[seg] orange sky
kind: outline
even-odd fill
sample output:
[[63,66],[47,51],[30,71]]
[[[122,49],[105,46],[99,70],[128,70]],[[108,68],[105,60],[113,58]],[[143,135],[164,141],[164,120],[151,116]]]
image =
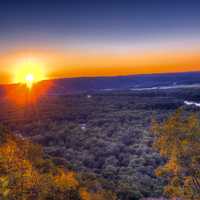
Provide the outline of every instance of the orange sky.
[[140,51],[136,51],[132,50],[124,52],[116,51],[90,51],[72,50],[68,51],[44,50],[24,50],[8,52],[0,55],[0,83],[9,83],[14,81],[13,77],[20,66],[23,60],[30,59],[34,60],[35,63],[40,63],[40,67],[44,68],[46,78],[74,77],[89,76],[107,76],[120,75],[152,73],[177,72],[188,71],[196,71],[200,70],[200,49],[196,49],[181,50],[175,50],[165,49],[158,51],[158,50],[154,52],[150,50]]

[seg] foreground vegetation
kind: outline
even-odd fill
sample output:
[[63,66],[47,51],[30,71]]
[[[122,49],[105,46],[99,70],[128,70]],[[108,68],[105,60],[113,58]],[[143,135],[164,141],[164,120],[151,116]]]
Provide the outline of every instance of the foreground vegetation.
[[[83,186],[90,195],[101,196],[100,198],[105,200],[109,197],[102,197],[101,195],[112,195],[111,199],[115,197],[120,200],[136,200],[147,197],[159,197],[164,195],[173,196],[182,196],[177,193],[171,192],[165,186],[170,184],[170,177],[169,173],[161,173],[160,170],[154,171],[160,166],[165,166],[166,162],[171,159],[169,155],[163,155],[159,146],[157,145],[153,148],[154,139],[159,137],[168,133],[164,128],[166,119],[181,105],[184,109],[184,114],[186,122],[188,113],[196,112],[198,119],[199,109],[194,107],[184,107],[183,102],[187,96],[191,96],[192,100],[199,99],[199,90],[192,91],[190,90],[181,91],[164,91],[126,92],[89,94],[61,96],[53,96],[43,97],[34,104],[15,106],[6,102],[2,102],[2,111],[0,114],[0,119],[8,127],[9,127],[17,138],[28,138],[28,140],[41,145],[44,151],[42,159],[51,163],[56,168],[60,169],[66,173],[73,171],[74,176],[78,183],[75,192],[81,199],[80,190]],[[156,118],[158,129],[151,130],[150,127],[152,117]],[[178,120],[180,127],[185,121]],[[199,200],[195,195],[194,200]],[[91,196],[91,200],[97,198]],[[176,127],[176,124],[171,127]]]
[[82,183],[83,181],[78,178],[78,174],[68,170],[61,167],[56,166],[51,160],[44,158],[44,155],[40,146],[34,144],[27,140],[18,138],[3,128],[1,126],[0,133],[0,199],[5,200],[105,200],[114,200],[116,199],[115,195],[111,192],[103,190],[100,185],[97,181],[93,181],[91,185],[89,178],[88,180],[84,180],[84,184]]
[[158,176],[162,176],[166,178],[167,184],[164,188],[165,188],[165,194],[171,197],[179,197],[183,199],[200,200],[200,122],[198,118],[195,114],[191,114],[188,116],[179,110],[177,112],[168,118],[163,124],[153,123],[153,132],[156,134],[155,147],[160,153],[162,157],[166,158],[166,161],[164,165],[158,168],[156,172]]

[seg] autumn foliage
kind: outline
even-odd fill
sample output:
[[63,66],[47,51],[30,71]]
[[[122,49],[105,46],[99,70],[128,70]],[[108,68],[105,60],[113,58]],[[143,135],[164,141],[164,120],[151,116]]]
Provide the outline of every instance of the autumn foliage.
[[46,159],[44,154],[40,146],[32,143],[25,139],[16,137],[11,134],[5,129],[1,127],[0,130],[0,199],[5,200],[100,200],[107,199],[114,200],[116,196],[112,195],[108,195],[107,191],[102,190],[93,192],[87,186],[83,186],[78,180],[76,173],[57,166],[49,159]]
[[166,160],[165,164],[161,166],[156,170],[156,174],[165,178],[167,182],[165,189],[166,194],[171,197],[178,197],[185,200],[200,200],[200,122],[197,115],[193,114],[188,114],[180,110],[179,110],[162,123],[153,122],[153,131],[156,137],[154,146],[160,153],[162,157]]

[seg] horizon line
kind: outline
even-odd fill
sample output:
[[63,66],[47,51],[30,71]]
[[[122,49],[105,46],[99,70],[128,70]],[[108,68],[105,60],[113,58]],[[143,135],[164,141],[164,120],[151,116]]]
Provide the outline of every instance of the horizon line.
[[[101,78],[116,78],[125,77],[138,76],[155,75],[167,75],[184,74],[191,73],[195,74],[196,73],[200,73],[200,70],[196,71],[187,71],[171,72],[161,72],[145,73],[139,73],[123,75],[105,75],[103,76],[99,75],[101,76],[96,75],[92,76],[93,75],[89,76],[79,76],[67,77],[67,76],[65,77],[49,78],[42,80],[38,82],[37,83],[37,84],[40,83],[47,81],[66,80],[64,79],[78,79]],[[0,86],[9,85],[18,85],[22,83],[0,83]]]

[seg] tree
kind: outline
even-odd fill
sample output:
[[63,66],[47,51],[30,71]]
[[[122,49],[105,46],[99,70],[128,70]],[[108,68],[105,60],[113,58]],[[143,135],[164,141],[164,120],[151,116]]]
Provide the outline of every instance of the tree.
[[81,200],[79,192],[79,183],[74,172],[68,171],[49,163],[52,163],[46,159],[44,159],[44,155],[42,151],[40,146],[34,144],[27,140],[18,138],[10,134],[5,136],[4,141],[0,146],[0,199],[11,200],[13,199],[18,200],[43,200],[47,199],[56,200]]
[[92,186],[87,181],[84,186],[79,179],[78,181],[77,173],[68,170],[60,166],[55,165],[50,159],[45,158],[45,154],[43,153],[42,148],[38,145],[34,144],[30,141],[23,138],[19,138],[13,135],[9,131],[5,132],[6,129],[0,128],[0,199],[5,200],[84,200],[88,200],[88,198],[92,200],[115,200],[115,195],[109,191],[99,188],[95,191],[92,190]]
[[198,119],[197,115],[184,113],[182,110],[178,110],[165,121],[162,123],[158,123],[154,121],[152,125],[152,130],[156,137],[154,145],[155,147],[166,160],[165,164],[161,166],[155,171],[158,176],[163,176],[167,179],[167,184],[165,188],[165,192],[168,196],[175,197],[180,197],[184,199],[199,200],[200,198],[200,123]]

